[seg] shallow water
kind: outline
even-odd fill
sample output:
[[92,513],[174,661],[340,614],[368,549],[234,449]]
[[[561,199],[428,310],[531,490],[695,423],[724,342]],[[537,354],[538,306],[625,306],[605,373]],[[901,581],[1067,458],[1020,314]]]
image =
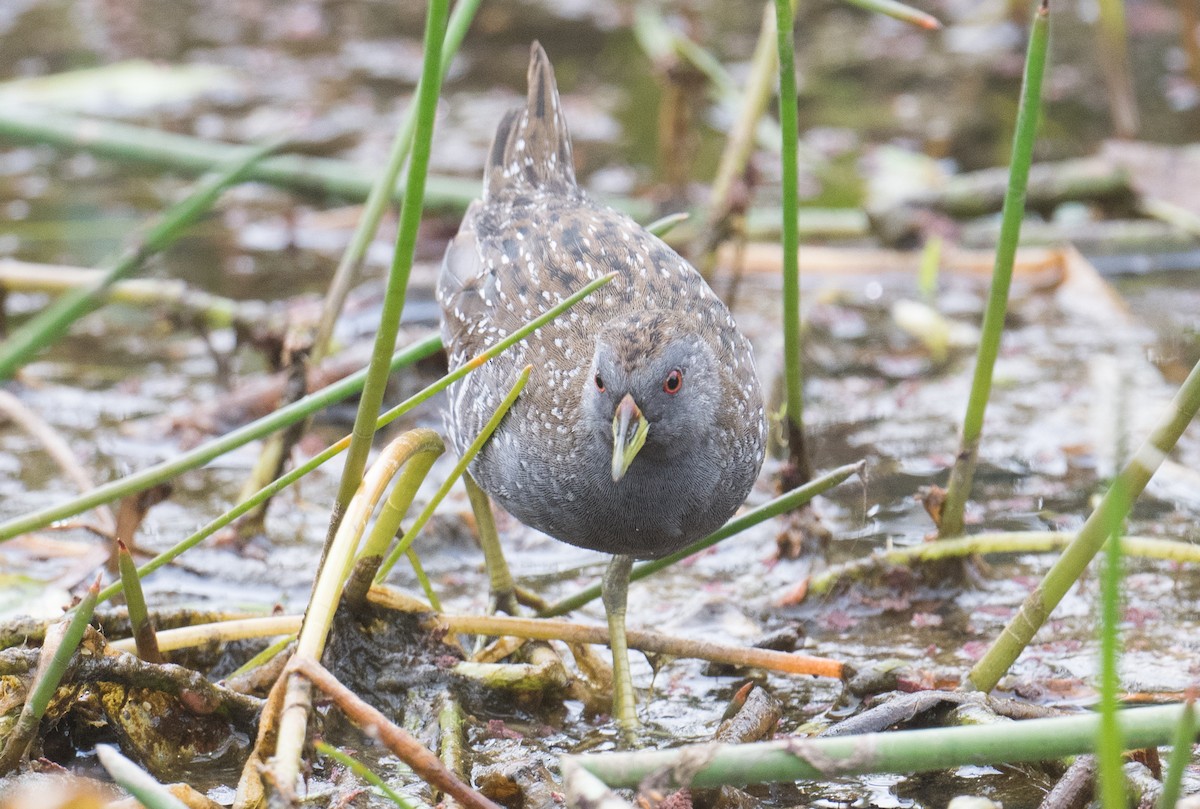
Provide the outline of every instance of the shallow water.
[[[805,650],[864,667],[895,657],[930,678],[962,676],[1048,565],[1047,554],[994,557],[969,580],[897,574],[783,608],[778,599],[811,572],[887,546],[918,545],[933,528],[914,494],[941,481],[953,455],[973,359],[965,349],[938,365],[889,315],[895,299],[918,297],[911,278],[884,276],[805,276],[807,418],[817,467],[867,460],[868,480],[845,484],[816,506],[835,537],[825,554],[774,560],[777,520],[632,588],[631,624],[746,644],[783,627],[799,630]],[[230,72],[198,92],[168,82],[159,97],[84,98],[84,107],[152,126],[213,138],[250,140],[307,121],[308,150],[378,164],[419,65],[419,12],[404,5],[398,22],[392,4],[242,2],[223,16],[186,2],[166,16],[157,4],[25,0],[0,8],[0,76],[30,76],[135,57],[224,66]],[[993,530],[1072,530],[1113,467],[1115,378],[1125,379],[1129,431],[1140,436],[1172,391],[1152,365],[1187,368],[1196,357],[1193,285],[1164,275],[1121,283],[1134,314],[1018,283],[988,419],[970,521]],[[881,144],[909,143],[967,169],[1004,162],[1019,65],[1019,30],[998,8],[944,4],[933,10],[954,24],[934,37],[828,3],[809,8],[800,36],[803,123],[808,148],[851,166]],[[566,4],[550,12],[535,4],[487,4],[446,84],[433,170],[475,177],[496,118],[519,98],[529,40],[537,36],[555,58],[583,179],[597,193],[663,195],[651,108],[659,90],[616,3]],[[68,440],[96,481],[107,481],[171,456],[199,436],[178,427],[196,408],[227,397],[229,386],[263,371],[263,359],[224,331],[206,336],[173,328],[161,313],[113,305],[79,323],[70,336],[27,368],[14,392]],[[38,147],[0,147],[0,257],[93,266],[112,253],[134,228],[181,194],[189,179]],[[229,192],[217,212],[148,268],[152,276],[181,278],[216,294],[271,301],[319,296],[353,227],[354,211],[258,185]],[[145,582],[154,606],[216,605],[235,610],[300,609],[307,597],[337,477],[336,465],[313,475],[272,509],[267,534],[243,550],[201,546]],[[1200,638],[1195,571],[1130,559],[1123,682],[1130,691],[1176,692],[1195,680]],[[953,773],[756,789],[762,806],[941,806],[955,793],[984,794],[1013,807],[1035,806],[1053,777],[1035,770],[965,768]],[[1001,687],[1051,705],[1092,703],[1096,583],[1088,578],[1072,591]],[[674,660],[657,672],[635,654],[643,717],[655,745],[707,740],[742,677]],[[497,759],[612,747],[612,729],[574,704],[517,707],[473,703],[472,746]],[[1072,9],[1055,35],[1051,99],[1040,157],[1087,155],[1108,128],[1085,28]],[[0,544],[2,614],[32,607],[51,615],[92,568],[93,535],[77,527],[54,532],[58,553],[21,543]],[[1195,104],[1180,87],[1166,6],[1144,4],[1134,44],[1146,125],[1161,141],[1182,141],[1195,130]],[[173,498],[151,511],[138,540],[151,553],[167,548],[232,503],[255,457],[252,446],[179,479]],[[449,610],[478,611],[486,606],[480,558],[468,534],[466,498],[456,491],[415,546]],[[599,576],[604,558],[544,538],[502,517],[501,529],[516,576],[551,600]],[[0,518],[59,502],[74,492],[27,435],[0,429]],[[1185,468],[1198,468],[1194,433],[1139,504],[1128,531],[1195,541],[1200,499]],[[736,315],[755,343],[764,377],[775,378],[779,351],[776,279],[755,274],[742,283]],[[695,28],[737,76],[745,70],[757,19],[720,2],[696,5]],[[835,717],[842,688],[834,682],[769,675],[762,680],[785,705],[783,733]],[[425,226],[406,320],[414,335],[435,323],[430,291],[442,245],[456,224],[447,216]],[[946,276],[936,303],[951,318],[975,324],[984,292],[976,280]],[[859,203],[860,181],[837,185],[834,164],[808,166],[807,193],[814,203]],[[367,281],[339,335],[347,342],[368,333],[379,283]],[[703,127],[687,171],[702,181],[715,165],[720,136]],[[44,296],[13,293],[5,303],[12,322],[44,305]],[[390,223],[368,258],[368,274],[377,280],[389,262]],[[345,432],[347,410],[314,428],[323,442]],[[749,503],[769,499],[778,462],[770,461]],[[411,423],[440,427],[437,405],[419,412]],[[404,379],[408,390],[440,373],[426,366]],[[763,159],[764,197],[770,198],[775,166]],[[729,113],[704,102],[701,118],[721,122]],[[420,499],[450,470],[443,458]],[[580,617],[603,621],[598,603]],[[406,569],[393,581],[416,587]]]

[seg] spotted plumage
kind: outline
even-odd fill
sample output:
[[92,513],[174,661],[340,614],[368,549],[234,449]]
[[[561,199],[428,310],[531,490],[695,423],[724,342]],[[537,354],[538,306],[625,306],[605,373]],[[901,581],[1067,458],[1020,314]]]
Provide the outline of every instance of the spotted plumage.
[[[696,271],[671,248],[627,217],[591,199],[576,185],[570,141],[550,63],[536,42],[531,57],[527,105],[504,116],[489,153],[482,199],[473,203],[446,254],[436,294],[443,311],[443,337],[454,369],[596,278],[616,270],[618,278],[450,389],[449,425],[453,442],[460,452],[474,439],[526,363],[535,367],[530,382],[470,469],[480,486],[521,521],[573,545],[646,559],[670,553],[719,527],[743,501],[761,468],[766,424],[751,349],[727,310]],[[619,481],[613,447],[624,395],[631,396],[633,418],[649,422],[644,445],[634,449]]]

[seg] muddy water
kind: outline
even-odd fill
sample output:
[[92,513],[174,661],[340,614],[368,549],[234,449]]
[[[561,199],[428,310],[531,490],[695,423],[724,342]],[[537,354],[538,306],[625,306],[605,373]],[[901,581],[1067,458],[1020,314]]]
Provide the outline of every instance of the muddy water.
[[[1047,566],[1047,556],[1024,554],[994,558],[968,579],[902,574],[784,607],[778,600],[810,572],[892,545],[917,545],[933,527],[914,496],[922,486],[943,482],[964,405],[971,360],[963,349],[939,364],[890,317],[896,299],[917,297],[911,279],[879,275],[837,280],[817,275],[806,282],[808,418],[818,468],[866,459],[868,481],[844,485],[817,505],[835,538],[826,550],[794,561],[773,559],[778,523],[761,527],[632,589],[630,615],[666,631],[746,644],[784,627],[800,631],[805,650],[865,667],[894,657],[929,678],[962,676]],[[91,86],[73,95],[72,107],[207,138],[249,140],[299,125],[309,152],[379,163],[418,69],[420,4],[335,3],[238,2],[224,15],[208,13],[203,3],[161,4],[22,0],[0,7],[0,76],[16,78],[139,58],[170,65],[216,64],[228,71],[192,86],[184,77],[107,97]],[[1126,284],[1135,315],[1019,283],[988,422],[971,521],[994,530],[1075,529],[1112,466],[1114,379],[1126,379],[1129,430],[1139,436],[1170,391],[1146,360],[1188,365],[1195,356],[1192,296],[1179,294],[1176,276]],[[832,4],[810,8],[799,39],[806,146],[846,167],[883,142],[911,142],[966,169],[1003,162],[1019,67],[1019,27],[993,8],[934,7],[952,26],[933,37]],[[658,87],[628,28],[624,4],[559,4],[553,16],[537,4],[487,3],[446,85],[433,169],[475,177],[495,120],[519,97],[528,40],[539,37],[556,61],[584,182],[602,194],[661,193],[654,115]],[[98,482],[169,457],[199,437],[187,427],[192,412],[264,369],[262,357],[226,334],[173,329],[162,312],[112,306],[86,320],[29,368],[15,392],[68,440]],[[37,147],[0,147],[0,256],[82,265],[98,264],[147,217],[178,197],[190,180]],[[216,294],[273,301],[319,296],[354,224],[339,200],[316,200],[252,185],[229,193],[217,212],[148,269],[151,276],[179,277]],[[316,473],[270,514],[267,533],[242,550],[200,547],[145,583],[156,606],[217,605],[230,609],[300,608],[307,594],[338,471]],[[1131,559],[1124,685],[1131,691],[1173,692],[1193,681],[1200,642],[1195,571]],[[757,790],[761,805],[941,806],[955,793],[984,794],[1016,807],[1035,805],[1052,778],[1048,773],[974,768],[919,778],[888,776]],[[1088,703],[1094,663],[1094,580],[1075,588],[1003,686],[1043,703]],[[654,744],[706,740],[742,679],[695,662],[673,661],[657,671],[635,656],[636,683],[653,691],[641,710]],[[1066,13],[1057,34],[1043,157],[1088,154],[1108,128],[1083,21]],[[611,729],[572,704],[516,710],[478,704],[473,745],[497,757],[611,748]],[[86,529],[56,532],[57,551],[15,543],[0,546],[1,610],[35,609],[50,615],[94,565]],[[1171,46],[1170,10],[1154,5],[1139,20],[1134,53],[1147,127],[1164,140],[1184,140],[1197,124]],[[153,510],[139,539],[147,551],[163,550],[232,503],[255,457],[251,447],[180,479],[173,499]],[[479,556],[468,536],[465,498],[456,492],[416,546],[449,610],[480,610],[485,604]],[[519,579],[553,599],[596,579],[605,561],[500,520]],[[73,491],[32,440],[12,428],[0,431],[0,517],[62,501]],[[1185,469],[1172,469],[1142,499],[1129,530],[1193,541],[1200,504]],[[691,18],[696,34],[741,76],[752,47],[756,17],[723,3],[697,3]],[[827,722],[847,709],[834,682],[770,676],[763,681],[785,704],[784,733]],[[775,280],[755,275],[744,282],[736,315],[756,343],[764,373],[774,377],[779,349]],[[444,238],[456,225],[449,219],[426,225],[407,320],[414,334],[434,324],[429,292]],[[975,324],[983,295],[977,280],[945,278],[936,303],[950,318]],[[805,179],[811,201],[858,203],[862,181],[835,185],[839,173],[813,166]],[[340,334],[346,343],[367,334],[377,285],[367,283]],[[721,139],[702,126],[687,171],[702,182],[712,170]],[[20,294],[5,302],[13,321],[45,304],[43,296]],[[390,234],[386,231],[368,258],[368,274],[377,279],[388,263]],[[771,460],[749,503],[768,500],[777,463]],[[729,112],[702,100],[699,119],[722,124]],[[326,441],[345,429],[344,413],[316,427]],[[774,161],[763,159],[764,195],[770,197]],[[1196,469],[1195,437],[1177,460]],[[436,406],[414,420],[437,428]],[[595,604],[582,617],[602,620]],[[415,586],[404,570],[394,581]]]

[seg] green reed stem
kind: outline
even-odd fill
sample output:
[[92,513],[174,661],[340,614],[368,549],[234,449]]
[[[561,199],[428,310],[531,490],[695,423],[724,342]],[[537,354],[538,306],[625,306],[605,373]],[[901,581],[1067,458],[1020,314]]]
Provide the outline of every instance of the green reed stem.
[[1104,572],[1100,580],[1100,723],[1096,731],[1096,758],[1099,786],[1100,803],[1106,809],[1124,809],[1126,805],[1126,779],[1124,775],[1124,746],[1121,740],[1121,725],[1116,722],[1121,678],[1117,671],[1117,665],[1120,660],[1120,639],[1117,628],[1121,621],[1121,533],[1119,527],[1105,546]]
[[656,236],[662,238],[673,229],[689,219],[689,214],[685,212],[676,212],[662,217],[646,225],[646,230]]
[[415,457],[440,450],[444,443],[433,430],[419,428],[402,433],[387,444],[365,473],[356,493],[348,505],[337,530],[322,556],[297,638],[290,669],[278,687],[285,687],[284,697],[276,715],[278,721],[270,777],[276,785],[295,784],[300,774],[309,718],[313,709],[311,680],[294,671],[296,665],[320,660],[330,636],[338,606],[342,603],[346,585],[361,538],[376,506],[398,473]]
[[1181,796],[1183,776],[1190,760],[1197,733],[1194,698],[1189,696],[1179,717],[1172,743],[1172,749],[1163,778],[1163,790],[1156,805],[1156,809],[1174,809]]
[[978,661],[969,674],[970,685],[985,693],[993,689],[1061,600],[1082,574],[1112,532],[1112,527],[1127,516],[1130,508],[1200,408],[1200,362],[1191,371],[1174,398],[1168,411],[1151,434],[1121,471],[1074,539],[1062,553],[983,657]]
[[352,436],[331,516],[326,545],[331,542],[346,508],[359,486],[371,448],[377,419],[389,375],[389,359],[394,348],[407,289],[422,212],[426,178],[431,150],[437,103],[441,85],[441,51],[447,22],[448,0],[430,0],[427,10],[424,41],[424,56],[416,103],[416,119],[410,167],[406,181],[395,249],[373,351],[352,432]]
[[253,165],[276,148],[278,143],[252,149],[221,169],[217,175],[203,180],[195,186],[185,199],[170,208],[149,226],[148,230],[125,248],[104,268],[103,273],[94,283],[68,291],[4,340],[0,347],[0,380],[11,378],[16,371],[36,353],[55,341],[78,319],[102,303],[106,292],[111,286],[141,266],[148,258],[172,244],[186,228],[207,212],[227,187],[244,179]]
[[[38,510],[0,523],[0,542],[101,505],[138,492],[200,466],[238,447],[302,420],[314,413],[354,394],[362,388],[366,375],[364,369],[253,422],[168,460],[151,466],[141,471],[100,486],[67,502]],[[398,351],[391,359],[392,369],[398,369],[432,355],[441,348],[440,338],[434,334],[409,347]]]
[[779,69],[779,110],[781,127],[782,171],[783,318],[786,413],[789,424],[789,452],[792,465],[802,471],[801,480],[806,481],[810,467],[802,440],[803,432],[803,384],[799,273],[798,184],[798,108],[795,74],[793,9],[790,0],[775,0],[777,49]]
[[98,575],[73,614],[63,618],[56,626],[56,631],[47,631],[42,646],[37,672],[16,722],[9,732],[0,756],[0,778],[19,764],[34,738],[38,727],[81,642],[94,611],[98,597],[100,579]]
[[[413,458],[403,469],[399,478],[393,486],[358,554],[356,565],[368,560],[374,560],[374,567],[362,575],[365,580],[374,577],[389,545],[393,541],[402,520],[434,462],[445,452],[444,442],[437,450]],[[365,590],[357,595],[365,598]]]
[[436,612],[442,612],[442,606],[440,600],[436,594],[419,558],[414,549],[410,547],[406,550],[405,554],[409,561],[415,576],[431,607]]
[[942,28],[941,22],[935,17],[925,12],[894,0],[842,0],[848,4],[856,6],[865,10],[891,17],[917,26],[929,30],[938,30]]
[[386,797],[402,809],[418,809],[422,804],[412,802],[389,787],[383,779],[358,760],[324,742],[316,741],[315,746],[318,753],[333,759],[348,768],[365,781],[378,789]]
[[586,769],[573,757],[563,757],[560,766],[565,797],[569,806],[595,807],[597,809],[634,809],[634,806],[612,791],[597,777]]
[[1119,519],[1106,546],[1105,564],[1101,578],[1100,666],[1099,671],[1100,723],[1097,730],[1096,751],[1099,788],[1098,792],[1104,809],[1125,809],[1127,802],[1123,755],[1124,750],[1118,718],[1120,681],[1118,668],[1120,652],[1119,626],[1120,618],[1122,567],[1121,530]]
[[[25,107],[18,108],[8,104],[0,113],[0,139],[16,142],[47,144],[58,148],[82,150],[100,157],[130,164],[162,168],[183,173],[200,174],[244,155],[248,147],[197,138],[129,124]],[[249,172],[247,179],[303,193],[326,195],[349,200],[366,200],[377,178],[377,167],[364,167],[345,160],[297,155],[280,155],[264,159]],[[462,211],[478,193],[478,179],[440,177],[433,180],[426,202],[431,207]],[[402,200],[400,189],[393,189],[393,201]]]
[[447,769],[461,777],[467,772],[466,761],[467,757],[465,749],[466,722],[463,710],[459,701],[452,689],[444,689],[439,696],[440,705],[438,712],[439,757]]
[[1009,181],[1002,209],[1002,220],[991,286],[982,324],[979,351],[961,435],[960,449],[951,472],[939,529],[939,536],[951,537],[962,534],[965,505],[971,489],[980,446],[984,417],[991,391],[995,361],[999,353],[1015,256],[1019,240],[1029,173],[1041,104],[1041,89],[1045,68],[1049,30],[1048,0],[1041,0],[1033,18],[1011,158]]
[[[1037,719],[961,727],[920,729],[811,739],[791,738],[741,745],[690,745],[667,750],[647,750],[566,757],[614,787],[636,787],[646,776],[686,772],[691,787],[700,788],[802,780],[831,780],[855,774],[924,772],[966,766],[1048,760],[1093,751],[1100,718],[1092,713],[1072,717]],[[1179,705],[1124,710],[1118,717],[1126,743],[1133,748],[1155,747],[1169,742],[1183,709]],[[663,782],[657,785],[665,789],[676,784]]]
[[153,624],[150,618],[134,560],[123,540],[118,539],[118,566],[122,588],[125,595],[128,615],[139,658],[152,663],[160,663],[164,661],[159,649]]
[[[1121,654],[1120,629],[1122,598],[1123,557],[1125,553],[1124,516],[1132,506],[1127,494],[1116,480],[1113,486],[1113,497],[1125,500],[1119,514],[1112,515],[1103,568],[1100,578],[1099,631],[1099,710],[1101,719],[1096,742],[1097,792],[1104,809],[1125,809],[1127,802],[1127,785],[1124,771],[1123,746],[1117,715],[1119,709],[1120,691],[1119,659]],[[1112,381],[1115,387],[1116,405],[1114,461],[1119,466],[1128,463],[1128,379],[1119,369]]]
[[1125,3],[1120,0],[1099,0],[1097,27],[1099,52],[1104,54],[1100,64],[1106,85],[1109,106],[1113,121],[1116,137],[1123,139],[1132,139],[1137,136],[1140,123],[1136,92],[1133,84]]
[[[933,542],[924,542],[915,546],[886,548],[841,564],[831,566],[810,578],[807,589],[808,596],[820,595],[828,592],[839,583],[860,580],[873,573],[880,573],[894,567],[909,566],[981,554],[1007,554],[1056,551],[1067,547],[1074,538],[1072,533],[1049,531],[1021,531],[1017,532],[987,532]],[[1122,555],[1168,561],[1181,564],[1200,564],[1200,544],[1158,537],[1124,536],[1122,540]]]
[[[373,240],[383,214],[393,198],[396,181],[412,147],[417,119],[411,104],[406,108],[392,144],[383,172],[372,186],[350,242],[340,260],[326,296],[326,301],[313,343],[313,351],[309,362],[318,363],[328,353],[333,330],[367,249]],[[444,79],[482,0],[459,0],[452,11],[445,33],[440,64],[440,77]],[[420,97],[419,87],[416,96]]]
[[280,637],[229,674],[224,676],[223,680],[228,681],[247,673],[263,665],[273,659],[291,644],[296,638],[294,633]]
[[[700,239],[705,245],[704,250],[715,250],[716,245],[708,231],[718,228],[730,212],[732,190],[737,179],[743,175],[755,145],[757,132],[770,100],[778,66],[778,47],[774,31],[775,19],[768,4],[763,7],[762,21],[752,60],[751,70],[739,95],[741,102],[733,128],[727,137],[710,190],[710,201]],[[791,11],[794,15],[794,2]]]
[[[842,466],[749,511],[731,520],[715,532],[677,552],[657,560],[640,563],[634,566],[630,578],[631,582],[647,577],[685,558],[708,548],[764,521],[796,508],[810,501],[815,497],[838,485],[863,468],[862,462]],[[601,585],[595,584],[538,612],[539,617],[549,617],[561,615],[574,610],[600,597]]]
[[[418,517],[385,559],[375,577],[375,583],[382,583],[399,557],[408,551],[420,530],[428,521],[437,507],[486,442],[490,438],[525,386],[533,369],[531,364],[523,369],[512,387],[478,435],[462,455],[450,474],[442,484]],[[398,522],[390,527],[393,534],[398,526]],[[387,533],[386,526],[381,533]]]
[[[653,63],[666,63],[677,56],[689,63],[707,79],[718,102],[731,109],[741,107],[746,103],[745,93],[733,76],[712,52],[672,27],[667,21],[664,10],[653,4],[638,4],[634,13],[633,32],[646,57]],[[748,126],[747,134],[758,147],[777,152],[781,146],[777,123],[763,114],[770,94],[770,85],[774,81],[775,49],[773,31],[770,36],[764,36],[771,60],[764,88],[761,105],[754,104],[753,120],[739,121],[737,127]],[[714,191],[721,187],[721,182],[713,182]],[[753,79],[747,84],[748,88],[754,85]],[[714,192],[713,200],[721,198]]]
[[516,615],[520,611],[516,596],[516,586],[501,546],[489,497],[478,485],[469,473],[464,473],[463,478],[464,485],[475,520],[477,535],[489,581],[490,607],[493,611]]
[[[123,123],[10,105],[0,108],[0,140],[27,143],[40,143],[59,148],[81,150],[97,156],[131,164],[163,168],[182,173],[201,174],[245,154],[247,147],[197,138]],[[377,178],[377,167],[360,165],[346,160],[295,155],[283,155],[264,159],[250,171],[246,179],[306,193],[330,196],[348,200],[366,200]],[[462,212],[479,194],[480,185],[477,178],[430,176],[427,183],[424,205],[433,209]],[[641,221],[653,215],[653,206],[642,199],[605,198],[605,202]],[[392,188],[392,200],[397,203],[403,200],[403,189]]]
[[[342,255],[324,298],[322,311],[312,343],[309,364],[317,365],[330,353],[334,328],[359,272],[362,260],[378,229],[379,223],[394,194],[397,178],[411,150],[416,123],[414,106],[410,104],[405,110],[395,136],[383,171],[372,186],[349,243]],[[462,0],[455,6],[446,30],[440,66],[440,77],[444,78],[472,20],[481,0]],[[276,434],[260,454],[259,463],[244,486],[247,494],[283,467],[279,460],[289,449],[289,441],[294,441],[307,429],[306,425],[297,430]]]
[[933,306],[936,299],[943,241],[941,236],[932,235],[926,241],[923,247],[918,272],[918,287],[922,300]]

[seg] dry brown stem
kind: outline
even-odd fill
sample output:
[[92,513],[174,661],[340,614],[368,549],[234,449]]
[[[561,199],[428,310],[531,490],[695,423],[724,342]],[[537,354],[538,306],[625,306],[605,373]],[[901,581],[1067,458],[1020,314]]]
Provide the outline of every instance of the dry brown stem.
[[458,778],[437,756],[422,745],[410,734],[390,721],[379,711],[365,702],[339,682],[328,670],[312,659],[296,658],[290,669],[302,675],[329,697],[352,721],[369,735],[377,739],[402,760],[419,776],[436,789],[452,796],[463,806],[469,809],[500,809],[497,805],[480,794]]

